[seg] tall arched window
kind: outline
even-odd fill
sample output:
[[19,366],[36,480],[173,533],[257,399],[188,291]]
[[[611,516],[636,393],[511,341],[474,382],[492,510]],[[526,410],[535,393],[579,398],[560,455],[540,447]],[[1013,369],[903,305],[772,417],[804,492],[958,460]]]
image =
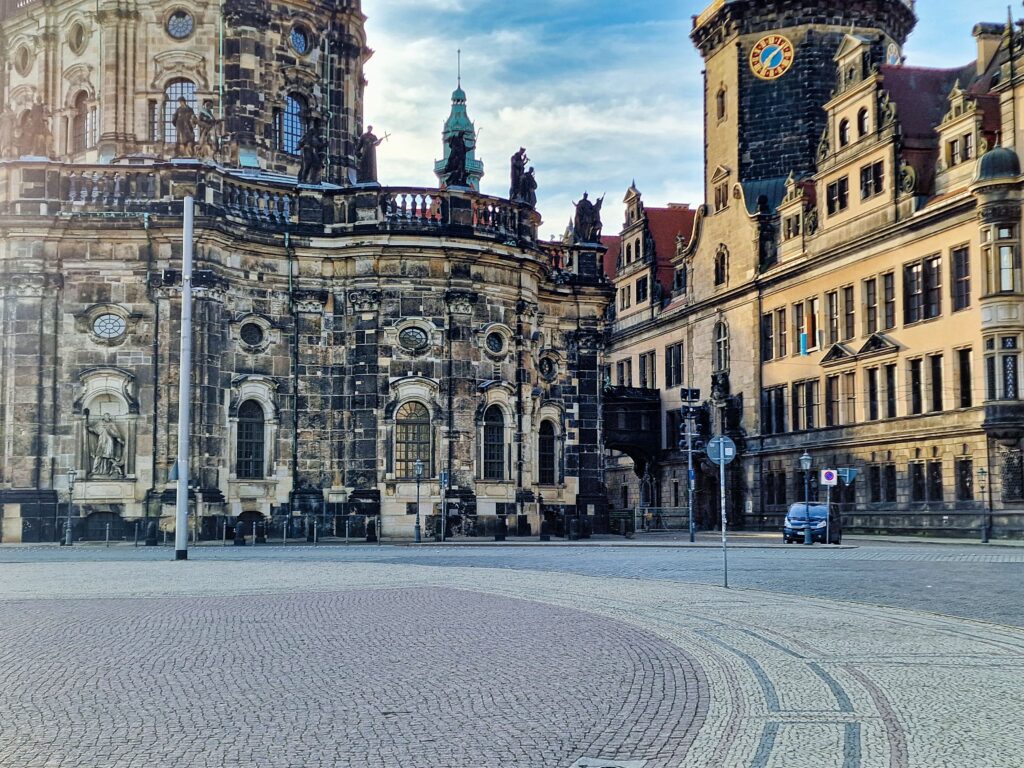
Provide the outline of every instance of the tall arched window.
[[635,255],[637,260],[642,260],[643,254],[641,243],[641,239],[637,238],[634,244]]
[[290,94],[285,97],[285,106],[283,112],[279,112],[279,119],[277,128],[278,140],[278,149],[289,154],[299,154],[299,144],[306,131],[308,109],[306,101],[300,95]]
[[556,434],[554,424],[550,421],[546,420],[541,423],[539,432],[538,455],[538,480],[541,485],[554,485],[557,481],[557,463]]
[[415,478],[415,464],[418,458],[423,462],[425,475],[430,476],[431,452],[431,430],[429,410],[420,402],[409,402],[402,405],[397,411],[395,423],[395,473],[398,478]]
[[868,134],[869,126],[869,113],[866,107],[859,110],[857,118],[857,127],[858,137],[863,137]]
[[633,260],[632,244],[627,243],[626,248],[625,264],[631,264]]
[[838,131],[839,135],[839,143],[840,147],[847,146],[850,142],[850,125],[849,120],[844,119],[840,122]]
[[505,480],[505,428],[504,415],[500,407],[496,405],[492,405],[485,410],[483,430],[483,480]]
[[241,479],[262,479],[265,475],[265,423],[263,407],[255,400],[250,399],[243,402],[238,410],[237,453],[236,476]]
[[172,81],[166,86],[164,94],[164,127],[163,136],[165,144],[174,144],[177,140],[177,133],[173,121],[174,115],[179,106],[178,102],[179,98],[184,98],[189,106],[195,111],[197,105],[196,98],[196,87],[194,83],[186,79],[177,79]]
[[725,119],[727,112],[726,89],[723,86],[718,92],[716,96],[716,109],[717,119],[721,120]]
[[70,149],[72,153],[82,152],[90,145],[89,118],[88,97],[87,92],[83,91],[77,94],[74,104],[74,113],[71,120],[70,141]]
[[721,247],[716,253],[714,263],[714,282],[715,286],[725,285],[728,280],[728,252],[725,247]]
[[729,369],[729,334],[727,325],[723,322],[719,322],[715,325],[714,334],[714,362],[716,371],[725,371]]

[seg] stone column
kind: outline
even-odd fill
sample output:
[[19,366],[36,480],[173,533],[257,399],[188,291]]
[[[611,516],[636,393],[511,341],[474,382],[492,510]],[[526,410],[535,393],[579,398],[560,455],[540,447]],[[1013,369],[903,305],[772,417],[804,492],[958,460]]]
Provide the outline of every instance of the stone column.
[[362,504],[356,510],[368,514],[376,514],[380,508],[379,471],[385,457],[378,456],[378,414],[382,401],[381,395],[382,387],[379,360],[379,314],[382,295],[380,290],[368,287],[349,290],[347,297],[346,320],[348,343],[348,354],[345,367],[344,400],[348,417],[349,438],[346,448],[345,486],[353,489],[350,499]]
[[583,328],[572,333],[568,341],[570,364],[578,382],[575,397],[566,397],[567,414],[574,407],[575,417],[567,415],[566,428],[576,432],[576,445],[566,447],[566,472],[579,478],[579,488],[576,503],[578,512],[595,516],[595,531],[605,530],[607,522],[607,498],[604,487],[603,454],[601,435],[601,404],[600,355],[604,342],[604,334],[596,328]]

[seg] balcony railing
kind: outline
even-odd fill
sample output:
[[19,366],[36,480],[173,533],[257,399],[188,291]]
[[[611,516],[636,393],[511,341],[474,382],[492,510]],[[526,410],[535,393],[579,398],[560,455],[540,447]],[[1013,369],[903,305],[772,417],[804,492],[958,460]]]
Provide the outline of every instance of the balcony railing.
[[0,162],[0,216],[103,216],[180,213],[180,201],[187,189],[195,195],[200,214],[242,224],[251,229],[311,234],[378,231],[477,237],[536,248],[540,215],[529,207],[467,191],[359,186],[353,187],[301,187],[285,177],[239,173],[190,161],[139,165],[86,165],[26,159]]
[[0,21],[5,20],[25,10],[35,6],[41,6],[44,0],[0,0]]

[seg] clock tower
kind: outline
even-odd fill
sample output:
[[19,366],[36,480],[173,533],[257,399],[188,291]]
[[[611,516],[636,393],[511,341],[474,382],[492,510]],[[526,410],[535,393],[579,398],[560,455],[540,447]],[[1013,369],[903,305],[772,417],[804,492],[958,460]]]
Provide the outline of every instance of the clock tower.
[[[836,83],[835,55],[847,33],[869,40],[871,55],[878,63],[898,54],[916,21],[912,0],[855,0],[843,3],[784,0],[717,0],[694,20],[691,38],[705,60],[705,157],[706,199],[710,201],[736,183],[781,182],[792,172],[799,178],[814,171],[816,149],[827,121],[822,106],[828,101]],[[726,187],[720,182],[727,177],[730,183]]]

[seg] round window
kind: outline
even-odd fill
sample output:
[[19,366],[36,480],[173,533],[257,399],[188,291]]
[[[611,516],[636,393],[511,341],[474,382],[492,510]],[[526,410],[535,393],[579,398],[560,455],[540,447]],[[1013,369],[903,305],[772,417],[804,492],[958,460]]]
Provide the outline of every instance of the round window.
[[117,339],[124,335],[126,328],[126,321],[119,315],[107,313],[96,317],[93,323],[93,331],[97,337],[108,340]]
[[290,41],[293,48],[296,52],[302,55],[306,54],[309,50],[310,44],[309,36],[305,29],[299,26],[292,27],[290,35]]
[[263,343],[264,337],[264,330],[260,325],[254,322],[247,322],[240,327],[240,337],[245,344],[251,347],[256,347]]
[[168,33],[171,37],[179,40],[187,37],[192,34],[194,27],[194,19],[187,11],[181,10],[177,10],[169,16],[166,27]]
[[551,358],[542,358],[539,364],[539,369],[542,376],[546,379],[554,379],[556,372],[556,366],[554,362]]
[[399,335],[399,343],[404,349],[412,351],[419,350],[427,346],[429,339],[427,332],[420,327],[412,326],[402,330]]
[[503,335],[497,332],[490,332],[486,338],[486,346],[489,351],[495,354],[500,354],[504,349],[505,343]]
[[15,68],[18,74],[25,77],[31,70],[33,58],[28,46],[21,46],[18,50],[15,57]]
[[71,49],[75,54],[81,53],[85,45],[85,30],[81,23],[75,23],[69,33],[68,38],[68,42]]

